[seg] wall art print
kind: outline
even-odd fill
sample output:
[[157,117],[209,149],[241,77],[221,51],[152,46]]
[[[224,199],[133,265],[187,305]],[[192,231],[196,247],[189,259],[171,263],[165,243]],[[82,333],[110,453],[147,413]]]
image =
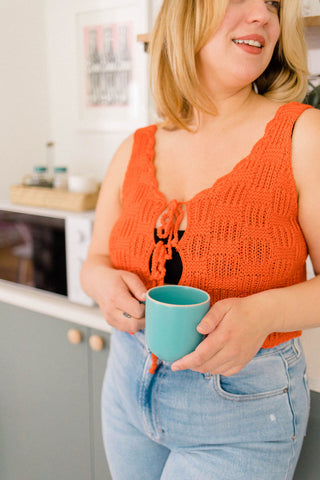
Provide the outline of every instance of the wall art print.
[[135,1],[126,5],[114,6],[101,10],[77,13],[77,42],[78,64],[79,94],[79,116],[80,128],[87,130],[126,131],[137,127],[147,122],[148,102],[147,56],[143,50],[143,46],[137,42],[137,34],[147,29],[148,21],[148,12],[141,16],[141,2],[139,10]]

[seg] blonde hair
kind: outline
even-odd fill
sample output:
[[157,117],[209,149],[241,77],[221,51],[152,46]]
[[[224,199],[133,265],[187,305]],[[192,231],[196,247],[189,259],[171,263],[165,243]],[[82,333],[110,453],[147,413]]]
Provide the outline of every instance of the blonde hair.
[[[197,54],[218,28],[225,14],[229,0],[164,0],[156,21],[152,33],[150,45],[150,73],[151,89],[158,115],[164,120],[163,126],[167,128],[183,128],[188,130],[195,117],[195,111],[202,111],[214,115],[216,111],[214,104],[200,83],[197,72],[196,63]],[[308,72],[306,46],[303,33],[303,21],[301,15],[300,0],[282,0],[281,4],[280,19],[281,33],[272,58],[266,70],[255,82],[256,87],[261,95],[280,102],[302,101],[306,93]]]

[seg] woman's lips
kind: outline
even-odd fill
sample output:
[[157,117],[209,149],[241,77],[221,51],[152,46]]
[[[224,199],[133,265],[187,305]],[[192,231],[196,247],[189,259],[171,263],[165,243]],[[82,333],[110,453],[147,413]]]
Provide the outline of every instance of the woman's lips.
[[260,35],[254,34],[250,34],[252,35],[247,35],[233,39],[233,43],[243,50],[244,51],[251,54],[259,55],[261,52],[265,44],[265,38]]
[[244,43],[240,44],[235,43],[236,46],[240,48],[244,51],[250,54],[258,55],[261,54],[262,50],[262,47],[258,47],[249,45]]
[[265,39],[262,35],[254,34],[248,34],[240,37],[236,37],[232,40],[249,41],[257,42],[263,47],[265,44]]

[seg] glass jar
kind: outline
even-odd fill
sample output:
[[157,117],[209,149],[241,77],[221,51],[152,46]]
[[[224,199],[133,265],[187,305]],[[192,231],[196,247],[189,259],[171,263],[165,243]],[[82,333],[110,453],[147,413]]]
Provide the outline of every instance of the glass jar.
[[43,166],[35,166],[33,170],[33,173],[31,179],[30,185],[33,186],[48,187],[52,187],[52,183],[49,178],[48,175],[48,171],[47,167]]
[[68,176],[67,167],[61,166],[59,167],[55,167],[54,170],[54,179],[53,184],[54,188],[63,190],[67,190],[68,188]]

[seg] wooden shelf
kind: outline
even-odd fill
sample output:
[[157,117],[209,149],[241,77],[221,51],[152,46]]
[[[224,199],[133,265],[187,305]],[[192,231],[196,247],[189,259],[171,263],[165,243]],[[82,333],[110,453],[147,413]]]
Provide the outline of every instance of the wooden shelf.
[[137,38],[138,42],[142,42],[147,43],[150,41],[151,35],[150,33],[144,33],[146,34],[141,34],[137,35]]
[[140,42],[144,43],[144,48],[145,52],[148,52],[148,46],[151,38],[151,34],[149,33],[144,33],[146,34],[141,34],[137,35],[137,41]]
[[310,17],[305,17],[304,19],[304,23],[306,27],[320,26],[320,16],[312,16]]

